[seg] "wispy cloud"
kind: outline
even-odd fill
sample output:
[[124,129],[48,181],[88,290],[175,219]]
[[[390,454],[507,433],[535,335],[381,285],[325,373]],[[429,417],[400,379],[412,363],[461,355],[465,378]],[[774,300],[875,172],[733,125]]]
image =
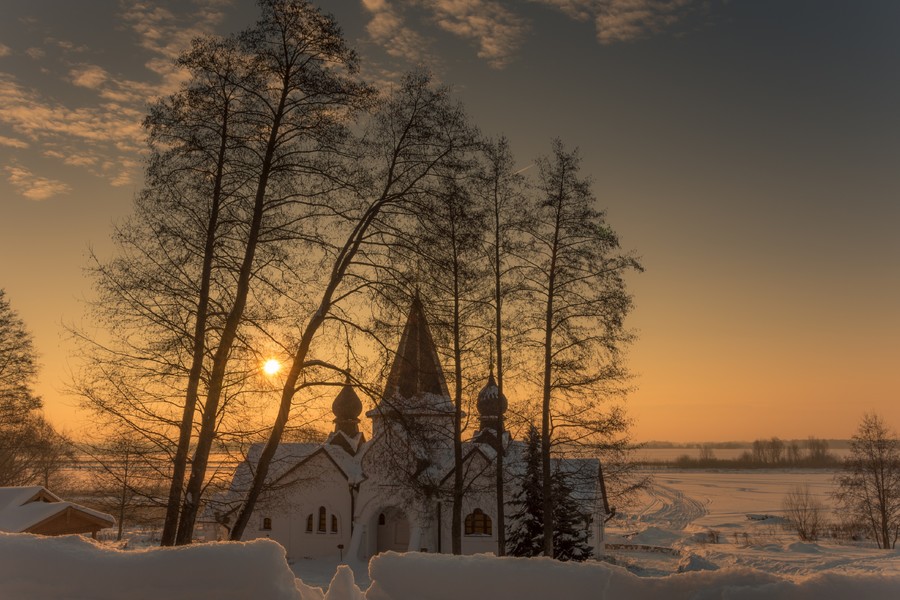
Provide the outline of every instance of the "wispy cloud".
[[0,58],[8,56],[12,54],[12,50],[10,47],[0,43]]
[[31,200],[40,201],[72,191],[70,186],[63,182],[37,176],[27,169],[18,165],[7,165],[5,169],[9,183],[23,196]]
[[604,45],[632,41],[654,33],[658,33],[677,23],[698,6],[698,0],[532,0],[556,8],[573,19],[594,22],[596,27],[598,41]]
[[[433,40],[424,33],[430,25],[477,44],[477,56],[495,68],[503,68],[513,59],[530,26],[522,12],[520,2],[497,0],[362,0],[363,6],[370,16],[367,31],[371,40],[382,47],[389,55],[416,63],[435,61],[429,49]],[[597,40],[604,45],[635,40],[670,28],[700,6],[706,6],[705,0],[531,0],[531,2],[551,7],[576,20],[595,23]]]
[[458,36],[476,41],[479,47],[478,56],[488,61],[492,67],[501,68],[507,64],[518,47],[527,28],[524,20],[494,0],[438,0],[424,3],[434,11],[437,24],[443,29]]
[[401,6],[388,0],[362,0],[363,7],[372,16],[366,27],[367,32],[374,43],[383,47],[388,54],[397,58],[401,58],[413,63],[429,62],[433,58],[428,51],[428,43],[425,38],[410,28],[406,26]]
[[[84,169],[116,186],[130,185],[139,175],[140,157],[144,150],[144,134],[141,128],[146,102],[154,97],[175,91],[187,76],[173,61],[196,36],[209,33],[223,18],[223,9],[232,0],[195,0],[188,11],[176,13],[146,0],[125,0],[120,5],[119,20],[136,34],[137,45],[145,51],[146,59],[126,76],[98,64],[87,62],[71,63],[74,54],[87,58],[89,49],[54,37],[44,38],[44,49],[35,48],[25,52],[35,59],[48,56],[46,51],[56,47],[65,70],[64,82],[84,91],[77,95],[67,95],[56,90],[52,96],[35,87],[27,86],[10,73],[0,73],[0,124],[9,128],[16,137],[0,137],[0,145],[17,149],[33,148],[43,156],[58,160],[68,166]],[[33,176],[24,165],[18,164],[6,167],[9,182],[26,197],[38,200],[69,191],[66,183]]]
[[0,135],[0,146],[23,149],[29,147],[28,143],[22,140],[8,137]]
[[526,21],[496,0],[362,0],[363,6],[371,17],[366,29],[372,41],[381,46],[389,55],[417,63],[434,61],[430,48],[431,40],[408,24],[407,13],[413,11],[423,14],[426,21],[451,34],[475,42],[478,48],[477,55],[497,69],[507,64],[518,47],[527,28]]

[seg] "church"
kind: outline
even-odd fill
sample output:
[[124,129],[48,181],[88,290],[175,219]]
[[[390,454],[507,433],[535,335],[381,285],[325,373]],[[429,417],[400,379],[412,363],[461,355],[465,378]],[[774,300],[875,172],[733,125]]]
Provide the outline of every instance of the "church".
[[[416,297],[412,304],[380,402],[364,415],[371,420],[372,439],[367,440],[359,428],[362,402],[351,385],[346,383],[333,401],[334,429],[324,443],[282,443],[272,463],[266,490],[258,502],[242,539],[271,538],[285,547],[289,559],[334,557],[364,560],[382,551],[451,552],[454,407],[421,303]],[[462,553],[497,553],[496,508],[496,451],[502,444],[506,525],[515,509],[509,503],[521,486],[525,442],[513,440],[500,426],[507,408],[491,373],[476,400],[480,429],[462,444],[464,491]],[[604,522],[610,514],[599,459],[555,459],[554,467],[573,475],[573,495],[581,509],[577,519],[587,531],[595,556],[603,553]],[[263,444],[256,444],[237,468],[229,490],[218,509],[208,506],[207,515],[214,511],[220,538],[225,536],[234,509],[249,484]]]

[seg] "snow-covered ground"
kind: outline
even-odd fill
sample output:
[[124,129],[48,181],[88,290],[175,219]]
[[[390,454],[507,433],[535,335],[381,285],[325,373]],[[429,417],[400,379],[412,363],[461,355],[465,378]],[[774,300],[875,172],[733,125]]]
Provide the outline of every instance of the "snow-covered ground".
[[790,486],[806,482],[823,501],[830,502],[831,474],[819,471],[735,472],[661,471],[652,487],[610,524],[609,562],[561,563],[553,560],[386,553],[365,564],[338,565],[324,561],[298,561],[288,566],[282,547],[268,540],[240,543],[201,544],[175,549],[120,550],[76,537],[44,538],[22,534],[0,534],[0,598],[35,600],[64,598],[102,600],[232,598],[311,600],[473,600],[614,599],[738,599],[895,600],[900,597],[900,552],[879,550],[869,545],[830,540],[804,544],[782,526],[781,502]]
[[874,573],[900,576],[900,555],[896,552],[879,550],[870,543],[824,538],[815,543],[801,543],[796,534],[784,528],[783,498],[794,485],[807,484],[813,495],[825,505],[830,520],[839,520],[831,495],[833,488],[833,473],[819,470],[727,471],[716,472],[663,470],[655,473],[653,485],[631,506],[610,523],[608,533],[609,559],[643,576],[657,576],[685,570],[744,566],[795,579],[825,572],[860,575]]

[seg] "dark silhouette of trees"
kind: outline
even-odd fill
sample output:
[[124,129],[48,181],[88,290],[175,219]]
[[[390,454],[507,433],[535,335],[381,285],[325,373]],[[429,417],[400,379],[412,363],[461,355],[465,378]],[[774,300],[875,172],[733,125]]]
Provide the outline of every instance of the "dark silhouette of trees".
[[891,549],[895,547],[900,529],[900,440],[879,415],[866,414],[850,442],[850,455],[845,461],[843,472],[835,477],[838,487],[835,498],[848,515],[867,529],[881,549]]
[[793,486],[784,498],[782,506],[788,523],[788,527],[797,533],[802,541],[816,541],[821,531],[825,526],[825,508],[822,502],[814,496],[808,484]]
[[[562,446],[599,445],[626,431],[628,422],[620,408],[602,410],[601,403],[611,395],[618,393],[625,376],[620,353],[631,337],[624,327],[624,319],[631,307],[631,299],[625,289],[624,274],[641,268],[635,257],[620,252],[618,238],[606,222],[604,213],[596,209],[590,181],[579,175],[580,161],[577,151],[568,151],[556,139],[551,156],[538,159],[539,174],[532,204],[528,207],[530,246],[524,254],[524,277],[534,311],[528,316],[536,334],[533,343],[540,349],[542,469],[544,515],[555,515],[552,483],[551,446],[555,443]],[[544,554],[553,556],[553,518],[544,521]]]
[[214,437],[230,353],[243,319],[255,272],[258,246],[273,240],[300,240],[304,238],[303,226],[310,209],[338,177],[331,157],[349,133],[346,128],[347,110],[363,106],[369,99],[369,89],[343,73],[344,68],[352,75],[356,70],[356,55],[346,44],[336,22],[306,2],[299,0],[265,0],[260,3],[262,15],[256,26],[244,32],[239,38],[241,49],[248,55],[250,74],[244,91],[251,99],[248,111],[261,135],[250,143],[255,159],[251,175],[255,189],[245,222],[248,227],[234,287],[234,298],[227,313],[213,358],[201,425],[181,512],[176,543],[190,543],[200,503],[201,491],[206,481],[206,465]]
[[323,284],[320,300],[304,325],[284,382],[279,410],[260,458],[252,483],[231,532],[231,539],[240,539],[266,480],[270,463],[280,441],[291,410],[292,401],[301,377],[312,365],[307,362],[314,338],[331,314],[335,305],[354,297],[358,290],[369,286],[373,274],[368,261],[360,251],[375,231],[373,223],[390,216],[392,210],[421,199],[435,190],[434,175],[474,142],[474,134],[462,109],[451,101],[448,90],[432,87],[428,73],[414,73],[406,77],[401,87],[386,99],[372,121],[371,128],[365,135],[360,156],[356,159],[362,167],[361,176],[352,191],[357,209],[349,219],[352,229],[336,252],[330,272]]
[[[545,527],[543,494],[541,436],[537,428],[532,425],[527,432],[523,459],[524,467],[517,491],[509,503],[514,510],[510,516],[507,552],[513,556],[533,557],[544,554],[545,546],[543,539]],[[588,525],[590,514],[585,514],[573,495],[573,475],[555,468],[552,480],[553,493],[556,498],[553,535],[554,559],[583,561],[591,557],[592,547],[588,545],[589,530]]]
[[[516,294],[521,293],[521,278],[516,276],[516,270],[520,264],[515,257],[516,250],[521,248],[521,225],[524,217],[519,210],[525,200],[524,189],[524,178],[515,168],[514,160],[507,138],[484,141],[481,148],[481,168],[476,180],[475,193],[479,195],[487,216],[487,229],[484,242],[485,252],[490,266],[492,289],[492,315],[493,351],[499,395],[504,398],[504,376],[506,372],[504,347],[518,336],[508,334],[516,329],[511,326],[510,309],[518,299]],[[498,421],[495,474],[495,488],[497,517],[498,557],[506,554],[504,474],[505,450],[503,446],[505,432],[504,419]]]
[[0,289],[0,486],[10,486],[36,484],[50,486],[53,479],[72,458],[71,442],[63,435],[56,431],[40,412],[42,401],[32,390],[38,371],[37,355],[34,349],[31,333],[6,298],[5,290]]
[[117,527],[116,539],[121,541],[126,525],[143,524],[148,520],[148,509],[158,509],[160,485],[167,480],[160,471],[159,455],[154,446],[149,444],[132,430],[126,429],[96,444],[83,444],[80,449],[98,466],[99,471],[92,481],[91,494],[94,498],[92,504],[101,510],[107,511],[116,517]]
[[346,179],[346,150],[354,111],[370,104],[372,91],[356,79],[356,54],[346,46],[336,22],[303,0],[260,0],[261,17],[257,24],[236,37],[198,39],[179,61],[192,75],[183,90],[154,104],[147,121],[152,153],[145,189],[136,201],[135,214],[117,230],[118,256],[107,262],[97,260],[94,267],[100,299],[94,306],[95,317],[112,333],[112,344],[81,333],[91,350],[86,370],[75,386],[87,404],[111,422],[126,425],[156,445],[172,464],[162,545],[190,543],[208,476],[209,457],[217,443],[222,448],[223,428],[236,437],[244,426],[240,407],[262,387],[256,380],[259,338],[273,339],[267,324],[278,322],[281,310],[303,294],[290,287],[305,279],[311,248],[319,248],[314,222],[339,212],[332,194]]
[[33,387],[38,368],[36,354],[33,347],[32,337],[17,314],[11,307],[3,289],[0,289],[0,423],[7,424],[21,420],[31,412],[41,407],[41,399],[34,394]]

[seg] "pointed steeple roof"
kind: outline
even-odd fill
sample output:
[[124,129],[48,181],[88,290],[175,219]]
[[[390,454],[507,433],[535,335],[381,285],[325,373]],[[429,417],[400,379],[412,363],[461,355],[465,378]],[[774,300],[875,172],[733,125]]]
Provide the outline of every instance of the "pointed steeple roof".
[[450,400],[446,381],[426,318],[423,306],[417,292],[413,299],[406,324],[398,346],[393,364],[386,382],[383,400],[389,403],[396,397],[408,400],[415,398],[440,410],[445,410],[444,404]]

